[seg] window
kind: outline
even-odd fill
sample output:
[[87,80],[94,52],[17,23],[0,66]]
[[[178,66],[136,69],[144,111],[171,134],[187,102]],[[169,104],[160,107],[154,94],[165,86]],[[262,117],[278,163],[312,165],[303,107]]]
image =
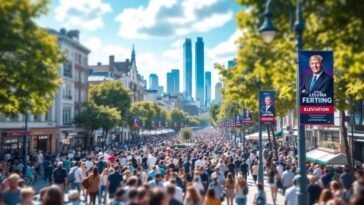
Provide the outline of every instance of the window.
[[71,112],[72,108],[70,107],[63,107],[63,114],[62,112],[63,120],[63,125],[71,125]]
[[72,78],[72,65],[69,61],[68,63],[65,63],[63,69],[63,76],[65,76],[71,78]]
[[86,102],[86,94],[85,90],[81,90],[81,102]]
[[72,89],[70,85],[65,85],[65,86],[63,90],[63,99],[72,100]]
[[79,77],[80,71],[77,69],[75,69],[75,79],[74,77],[75,82],[79,82]]
[[83,64],[86,68],[88,64],[88,58],[87,57],[83,57]]
[[49,107],[47,113],[45,115],[45,121],[52,121],[52,107],[53,106]]
[[76,87],[75,90],[75,94],[74,92],[75,96],[75,102],[78,102],[79,100],[79,91]]
[[80,78],[81,76],[80,82],[82,83],[86,83],[86,73],[84,72],[80,72]]
[[41,116],[39,115],[34,115],[34,122],[40,122],[41,120]]

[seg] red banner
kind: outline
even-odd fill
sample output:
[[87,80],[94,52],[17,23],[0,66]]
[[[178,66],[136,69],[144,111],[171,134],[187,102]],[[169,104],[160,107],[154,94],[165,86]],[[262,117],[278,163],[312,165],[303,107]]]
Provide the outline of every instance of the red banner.
[[300,106],[300,113],[303,114],[334,114],[334,106]]

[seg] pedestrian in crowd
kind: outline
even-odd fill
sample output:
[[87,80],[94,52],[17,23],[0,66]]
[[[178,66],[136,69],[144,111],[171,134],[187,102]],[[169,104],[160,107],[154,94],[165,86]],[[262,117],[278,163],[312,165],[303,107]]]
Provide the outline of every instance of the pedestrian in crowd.
[[182,205],[184,204],[180,201],[176,199],[176,186],[171,184],[167,186],[166,189],[168,200],[168,205]]
[[235,181],[232,173],[230,171],[227,175],[227,178],[225,186],[225,190],[227,202],[227,205],[232,205],[234,204],[235,194]]
[[297,186],[296,188],[297,182],[297,178],[294,178],[292,181],[292,186],[286,190],[284,197],[285,204],[288,205],[296,205],[297,203],[297,196],[296,191],[297,193]]
[[213,188],[209,188],[207,191],[204,201],[203,205],[221,205],[221,202],[219,198],[217,197],[216,196]]
[[327,205],[327,202],[332,199],[334,198],[334,197],[331,191],[329,190],[331,189],[323,189],[320,196],[319,201],[319,205]]
[[4,203],[7,205],[15,205],[20,202],[20,189],[18,186],[18,182],[20,178],[18,174],[12,173],[8,178],[9,188],[8,190],[4,192]]
[[59,161],[61,162],[58,162],[56,170],[55,168],[52,175],[53,179],[53,181],[55,185],[59,186],[63,193],[65,190],[67,186],[67,173],[66,169],[63,168],[63,162]]
[[257,183],[258,171],[258,162],[254,162],[254,166],[253,164],[251,172],[255,185]]
[[239,205],[245,205],[247,201],[248,190],[248,186],[243,176],[239,175],[237,179],[235,187],[236,195],[236,204]]
[[109,173],[108,168],[104,168],[100,176],[100,184],[98,196],[98,203],[101,204],[103,199],[103,201],[106,205],[107,193],[107,189],[106,191],[107,186]]
[[202,199],[199,193],[194,187],[191,186],[187,188],[186,194],[183,205],[202,205]]
[[307,190],[309,198],[309,205],[312,205],[318,202],[321,192],[322,189],[321,188],[317,183],[317,180],[316,175],[311,175],[308,177],[309,181],[309,185],[307,186]]
[[324,168],[324,173],[321,177],[320,184],[321,182],[321,187],[324,189],[329,188],[330,183],[333,177],[332,169],[330,169],[327,167]]
[[62,200],[64,200],[63,196],[63,192],[60,187],[56,185],[53,185],[49,187],[48,187],[45,192],[43,197],[42,195],[42,205],[63,205],[64,201]]
[[68,205],[85,205],[85,204],[81,202],[80,197],[80,195],[78,191],[76,190],[70,190],[68,196],[68,201],[69,201]]
[[248,171],[249,169],[247,161],[244,159],[240,165],[240,170],[243,177],[245,181],[247,181],[248,173],[249,175]]
[[254,205],[265,205],[266,203],[266,196],[264,191],[264,187],[263,184],[259,183],[255,186],[257,186],[258,192],[255,194],[254,199]]
[[91,167],[91,171],[88,177],[89,185],[86,189],[87,191],[87,193],[90,197],[90,204],[96,205],[96,199],[98,192],[98,191],[100,184],[100,177],[98,171],[99,170],[95,167],[93,167],[92,169]]
[[[120,173],[120,169],[119,166],[115,166],[114,170],[109,172],[112,172],[110,173],[108,178],[107,189],[109,193],[109,198],[112,199],[114,197],[115,193],[118,188],[119,187],[123,187],[123,181],[122,183],[123,177]],[[123,192],[124,194],[124,189]]]
[[120,187],[114,192],[113,196],[115,193],[115,198],[113,197],[111,198],[114,198],[110,204],[111,205],[122,205],[123,203],[123,199],[125,194],[125,190],[121,187]]
[[290,168],[289,167],[282,173],[282,177],[280,178],[282,178],[283,194],[284,196],[286,189],[288,189],[292,184],[293,180],[295,176],[294,171],[295,173],[295,168],[294,166]]
[[274,205],[275,203],[276,205],[277,194],[278,190],[277,186],[279,178],[279,176],[278,171],[277,171],[275,166],[273,165],[272,165],[269,171],[268,176],[268,181],[271,189],[271,193]]

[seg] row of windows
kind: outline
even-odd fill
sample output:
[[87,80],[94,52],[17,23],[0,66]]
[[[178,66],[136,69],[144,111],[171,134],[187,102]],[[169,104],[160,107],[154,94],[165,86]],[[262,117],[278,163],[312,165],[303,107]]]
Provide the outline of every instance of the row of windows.
[[73,50],[69,51],[68,49],[64,49],[64,51],[69,60],[73,61],[78,64],[82,66],[87,67],[88,65],[88,59],[87,57],[82,55],[81,53],[72,51]]
[[[30,114],[29,116],[28,114],[28,121],[39,122],[46,121],[51,121],[52,119],[52,107],[50,107],[47,112],[46,114],[42,115],[33,115],[33,119]],[[24,122],[25,120],[25,116],[23,115],[18,115],[16,116],[11,118],[10,117],[8,121],[13,122]],[[4,115],[0,115],[0,121],[4,122],[8,120],[7,119]]]
[[68,84],[64,85],[63,94],[63,99],[70,100],[72,100],[72,89],[71,85],[66,85]]
[[75,102],[80,102],[78,101],[82,102],[86,102],[87,101],[86,94],[86,90],[81,89],[81,93],[79,90],[80,89],[75,88]]

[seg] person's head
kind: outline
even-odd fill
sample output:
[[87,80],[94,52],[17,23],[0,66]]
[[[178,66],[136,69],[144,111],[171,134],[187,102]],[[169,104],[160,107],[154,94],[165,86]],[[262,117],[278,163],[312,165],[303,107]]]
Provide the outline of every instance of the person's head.
[[29,187],[26,187],[21,189],[20,194],[21,202],[24,204],[30,204],[33,200],[34,196],[34,192],[33,188]]
[[263,184],[259,183],[257,185],[258,191],[264,191],[264,187]]
[[63,166],[63,161],[62,163],[61,161],[57,163],[57,167],[62,168]]
[[315,175],[311,175],[310,174],[309,179],[310,184],[316,184],[317,183],[317,179]]
[[121,200],[119,201],[123,200],[125,192],[125,190],[121,187],[119,187],[116,191],[115,195],[117,200]]
[[240,186],[242,188],[246,186],[246,183],[243,177],[244,176],[239,175],[237,179],[237,182],[236,182],[238,186]]
[[269,96],[265,96],[264,100],[265,102],[265,104],[266,106],[271,105],[272,101],[271,97]]
[[80,196],[78,191],[76,190],[70,190],[68,196],[70,202],[75,202],[80,200]]
[[137,177],[133,176],[128,179],[128,183],[127,183],[129,187],[131,187],[136,186],[138,181]]
[[164,191],[158,187],[156,187],[152,189],[150,193],[149,205],[168,205],[168,203],[166,195]]
[[138,199],[138,193],[137,189],[133,188],[129,190],[128,196],[130,201],[137,201]]
[[227,175],[227,179],[231,181],[233,181],[233,176],[231,172],[230,171]]
[[333,199],[333,195],[331,191],[329,190],[331,189],[324,189],[321,193],[319,200],[320,205],[322,203],[326,203],[331,199]]
[[44,194],[43,198],[42,205],[63,205],[63,196],[62,192],[58,186],[54,185],[53,185],[49,187]]
[[312,57],[311,55],[309,62],[311,70],[314,74],[318,74],[322,71],[323,67],[323,57],[319,55],[313,55]]
[[162,179],[160,172],[159,174],[158,172],[155,176],[155,180],[156,182],[160,182]]
[[109,173],[109,172],[108,168],[104,168],[102,172],[103,175],[108,175]]
[[137,199],[138,197],[138,202],[141,204],[147,204],[148,202],[148,194],[147,194],[148,192],[146,188],[144,187],[139,187],[137,190],[138,194]]
[[342,200],[334,198],[334,199],[329,200],[326,204],[327,205],[345,205],[345,204]]
[[207,196],[209,198],[215,198],[215,192],[213,188],[209,188],[207,191],[206,197]]
[[330,188],[333,192],[334,191],[341,189],[341,184],[340,186],[339,182],[335,181],[331,181],[330,184]]
[[173,198],[175,194],[175,188],[176,190],[175,185],[169,184],[171,185],[168,185],[166,189],[168,197],[171,198]]
[[93,176],[96,177],[99,175],[98,169],[95,167],[92,169]]
[[18,182],[20,178],[18,174],[14,173],[12,173],[8,178],[10,189],[16,189],[18,186]]
[[190,186],[187,189],[186,195],[186,199],[190,200],[197,203],[198,202],[199,202],[201,198],[200,199],[200,194],[198,192],[194,187]]

